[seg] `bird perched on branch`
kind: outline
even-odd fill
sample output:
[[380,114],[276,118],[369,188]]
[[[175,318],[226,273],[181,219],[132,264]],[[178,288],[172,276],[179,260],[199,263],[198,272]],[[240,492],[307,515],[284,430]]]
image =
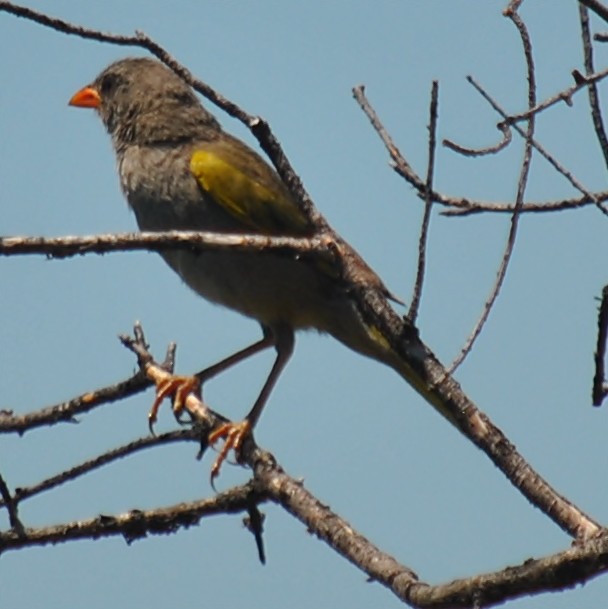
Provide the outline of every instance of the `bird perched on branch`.
[[[312,237],[319,233],[319,224],[297,204],[277,174],[253,149],[223,131],[216,119],[201,104],[192,89],[171,70],[158,61],[146,58],[126,58],[109,65],[91,84],[78,91],[69,102],[72,106],[95,108],[109,132],[117,158],[121,187],[142,231],[188,230],[273,236]],[[229,449],[237,453],[258,420],[272,390],[293,351],[295,330],[311,328],[332,335],[350,348],[388,364],[408,379],[406,367],[376,327],[366,322],[351,297],[352,284],[343,280],[335,268],[312,257],[300,257],[275,251],[245,252],[239,250],[195,252],[182,249],[169,249],[161,253],[166,263],[197,293],[211,301],[237,311],[261,323],[263,339],[200,373],[198,382],[202,382],[242,360],[269,347],[276,348],[276,359],[257,399],[243,421],[224,425],[210,435],[211,443],[223,438],[226,444],[211,470],[214,477]],[[341,256],[351,267],[356,284],[383,297],[392,298],[384,284],[351,247],[334,234]],[[150,415],[152,423],[158,407],[158,399]]]

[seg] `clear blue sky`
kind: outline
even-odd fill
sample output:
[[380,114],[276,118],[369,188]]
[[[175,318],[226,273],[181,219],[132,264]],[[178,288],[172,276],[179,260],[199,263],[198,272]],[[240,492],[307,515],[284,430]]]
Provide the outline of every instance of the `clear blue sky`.
[[[364,82],[369,96],[407,158],[421,174],[425,169],[429,95],[432,78],[440,81],[440,135],[473,146],[496,142],[495,115],[464,80],[471,73],[512,112],[525,107],[524,67],[516,28],[500,14],[505,2],[449,0],[431,2],[362,0],[326,2],[108,1],[96,3],[55,0],[28,4],[70,21],[118,33],[147,32],[201,78],[251,112],[267,117],[318,206],[401,297],[410,298],[422,203],[388,166],[386,152],[351,96],[351,87]],[[326,338],[310,334],[299,337],[295,355],[262,418],[256,437],[293,474],[374,542],[433,583],[492,570],[567,548],[570,540],[514,490],[483,454],[466,442],[393,373]],[[478,346],[457,375],[466,391],[556,488],[601,522],[608,519],[608,502],[600,473],[608,469],[608,412],[590,406],[597,295],[607,280],[605,218],[591,210],[524,218],[505,287]],[[158,356],[170,340],[178,341],[178,371],[192,372],[259,337],[256,324],[206,303],[185,288],[156,255],[137,252],[50,262],[40,257],[0,259],[0,407],[26,412],[127,377],[136,364],[114,337],[140,319]],[[262,567],[238,517],[219,517],[170,537],[152,538],[127,546],[120,538],[13,552],[1,558],[0,594],[1,607],[147,607],[298,607],[398,607],[398,600],[307,534],[303,526],[274,506],[266,506],[267,565]],[[136,51],[82,40],[0,13],[0,234],[61,235],[133,230],[135,223],[119,191],[109,139],[93,113],[67,107],[67,99],[111,61]],[[445,362],[454,357],[477,317],[494,277],[508,228],[508,217],[435,218],[431,227],[428,274],[419,323],[423,338]],[[200,463],[191,444],[155,449],[24,504],[21,517],[32,526],[162,505],[209,495],[209,455]],[[77,424],[0,439],[0,467],[10,487],[28,484],[146,433],[151,392],[125,403],[106,406]],[[541,98],[572,84],[569,71],[582,65],[576,2],[527,2],[522,9],[534,41]],[[588,121],[585,95],[578,95],[573,108],[556,107],[539,120],[537,137],[593,191],[605,188],[605,171]],[[521,149],[517,144],[498,159],[465,160],[444,149],[438,150],[436,188],[446,193],[500,201],[513,200]],[[215,408],[237,419],[247,411],[271,362],[270,353],[244,365],[209,386],[206,396]],[[608,591],[607,578],[567,593],[517,601],[519,609],[604,606]],[[536,158],[528,195],[536,201],[573,195],[567,183]],[[219,482],[221,489],[248,477],[245,470],[226,466]],[[252,143],[244,127],[217,113],[225,128]],[[161,414],[159,430],[176,427],[167,407]]]

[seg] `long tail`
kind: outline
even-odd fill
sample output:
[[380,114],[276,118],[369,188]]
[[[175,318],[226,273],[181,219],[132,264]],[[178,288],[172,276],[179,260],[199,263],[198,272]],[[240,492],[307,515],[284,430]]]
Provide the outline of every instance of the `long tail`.
[[460,429],[460,424],[455,416],[454,405],[449,398],[450,393],[445,384],[456,384],[439,361],[420,339],[416,328],[406,320],[399,317],[383,295],[378,294],[374,303],[374,311],[368,313],[360,308],[352,301],[333,318],[327,330],[332,336],[353,350],[381,362],[394,370],[443,416]]

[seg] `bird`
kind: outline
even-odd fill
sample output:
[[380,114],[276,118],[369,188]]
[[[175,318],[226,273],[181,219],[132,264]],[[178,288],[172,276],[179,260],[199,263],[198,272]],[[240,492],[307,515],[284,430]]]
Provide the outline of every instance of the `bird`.
[[[144,57],[127,57],[110,64],[89,84],[78,90],[69,101],[70,106],[95,109],[111,138],[122,190],[141,231],[189,230],[231,235],[256,235],[310,238],[318,235],[327,221],[317,222],[299,206],[275,170],[252,148],[223,130],[216,118],[203,106],[191,87],[177,74],[158,60]],[[209,435],[209,444],[224,440],[223,447],[212,468],[212,481],[230,449],[238,457],[244,441],[251,435],[277,381],[293,352],[296,331],[311,329],[328,334],[355,351],[385,363],[404,376],[404,364],[379,331],[365,320],[352,298],[352,286],[329,265],[313,258],[275,251],[195,251],[170,248],[160,253],[164,260],[194,292],[212,302],[238,312],[260,323],[262,339],[199,373],[193,383],[201,384],[222,371],[265,349],[275,348],[276,358],[258,396],[243,421],[225,423]],[[352,275],[358,285],[380,297],[397,300],[371,268],[345,240],[333,233],[341,254],[355,271]],[[157,398],[149,416],[153,423],[160,398],[177,389],[176,383],[158,389]]]

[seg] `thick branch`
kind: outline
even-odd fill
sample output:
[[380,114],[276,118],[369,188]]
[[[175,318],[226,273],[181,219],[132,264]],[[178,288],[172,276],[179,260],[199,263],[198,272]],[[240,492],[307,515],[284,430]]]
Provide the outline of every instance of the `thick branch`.
[[608,22],[608,8],[604,5],[598,0],[579,0],[580,4],[585,6],[594,12],[603,19]]
[[299,483],[290,478],[277,468],[266,469],[258,464],[255,471],[257,482],[272,501],[278,503],[307,526],[306,528],[367,574],[371,580],[377,581],[392,591],[396,596],[414,607],[425,608],[489,607],[520,596],[564,589],[586,581],[608,570],[608,536],[591,540],[582,545],[551,556],[536,560],[528,560],[521,565],[494,572],[432,586],[420,581],[414,572],[377,548],[336,514],[331,512]]
[[102,254],[110,252],[147,250],[152,251],[162,251],[170,249],[190,249],[194,251],[216,251],[237,250],[241,252],[254,253],[271,250],[298,256],[314,255],[316,257],[324,257],[328,263],[335,259],[334,250],[330,247],[332,243],[330,238],[319,237],[310,239],[287,237],[275,237],[256,235],[234,235],[192,231],[168,231],[164,232],[150,232],[79,236],[68,236],[51,238],[41,237],[0,237],[0,255],[45,255],[51,258],[63,258],[90,253]]

